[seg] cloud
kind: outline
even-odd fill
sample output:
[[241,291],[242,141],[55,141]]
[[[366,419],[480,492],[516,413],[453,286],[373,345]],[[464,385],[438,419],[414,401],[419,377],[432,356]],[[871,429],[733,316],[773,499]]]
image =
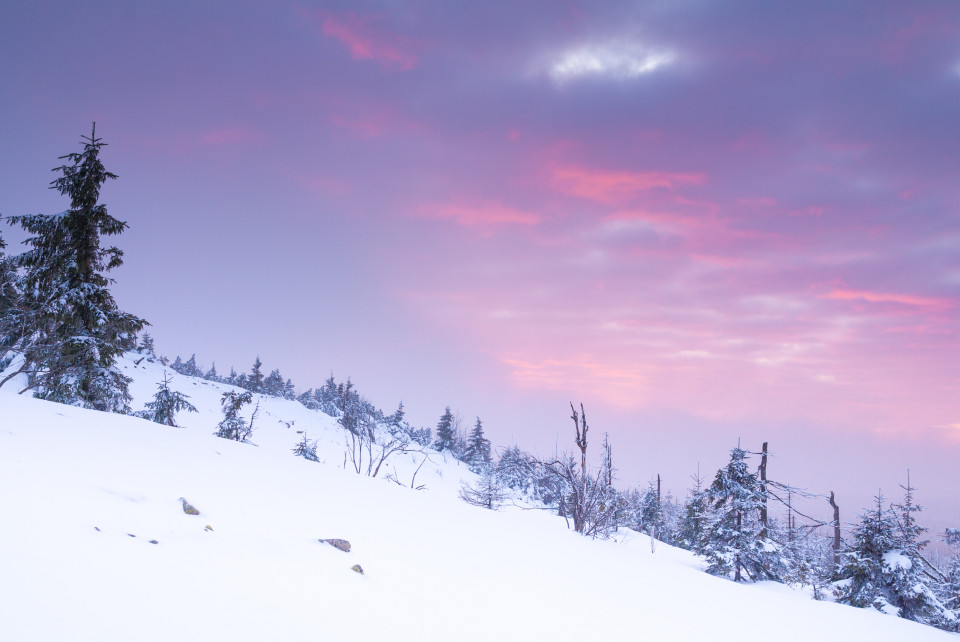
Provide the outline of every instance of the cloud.
[[324,35],[339,41],[346,47],[353,59],[375,61],[388,68],[394,67],[404,70],[411,70],[419,60],[414,52],[417,44],[413,40],[375,28],[372,24],[375,18],[361,17],[354,13],[335,15],[329,12],[321,11],[312,15],[321,20],[321,29]]
[[676,57],[672,52],[648,50],[632,43],[615,43],[617,44],[588,45],[565,51],[550,65],[548,74],[557,82],[563,82],[589,76],[595,76],[619,79],[633,79],[653,72],[673,62]]
[[639,407],[646,402],[650,376],[649,368],[642,365],[619,365],[591,354],[582,354],[566,359],[541,359],[522,354],[500,354],[497,359],[510,370],[510,376],[515,385],[523,389],[543,390],[567,393],[574,389],[583,397],[600,399],[612,405],[623,408]]
[[860,300],[872,303],[891,303],[908,306],[930,308],[941,308],[950,306],[950,301],[942,299],[903,294],[863,291],[840,289],[835,289],[821,298],[840,300]]
[[536,213],[520,210],[495,202],[488,202],[476,205],[453,204],[433,206],[427,206],[420,209],[421,216],[443,219],[451,219],[460,225],[469,226],[520,225],[538,225],[543,218]]
[[698,185],[706,181],[706,175],[698,173],[637,172],[620,172],[585,169],[577,167],[556,168],[553,173],[553,182],[557,189],[562,192],[606,204],[620,203],[631,199],[640,193],[657,188],[672,189],[679,185]]

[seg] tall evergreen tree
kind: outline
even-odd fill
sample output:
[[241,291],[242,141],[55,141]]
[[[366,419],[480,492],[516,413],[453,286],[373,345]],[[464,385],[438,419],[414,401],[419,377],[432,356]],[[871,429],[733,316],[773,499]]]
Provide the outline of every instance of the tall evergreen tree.
[[456,432],[454,426],[454,418],[451,409],[447,406],[437,425],[436,439],[434,443],[434,448],[441,452],[445,450],[453,450],[456,445]]
[[119,310],[107,286],[114,282],[104,274],[121,265],[123,253],[116,247],[101,248],[101,236],[119,235],[128,225],[109,215],[105,205],[98,202],[102,185],[117,176],[104,168],[99,156],[104,143],[95,136],[95,127],[90,137],[83,137],[83,151],[62,156],[68,163],[54,169],[61,174],[51,183],[51,187],[70,199],[70,208],[57,215],[19,215],[7,219],[33,235],[24,242],[32,249],[14,258],[15,267],[21,271],[20,288],[23,293],[23,311],[19,334],[9,349],[23,356],[25,363],[15,372],[28,374],[28,389],[33,389],[37,397],[101,410],[129,412],[128,378],[116,367],[116,360],[147,322],[142,319]]
[[710,563],[707,571],[713,574],[726,576],[732,573],[735,581],[750,580],[780,580],[783,574],[782,564],[777,551],[778,547],[770,540],[762,537],[759,513],[763,500],[757,476],[748,469],[746,462],[746,452],[738,446],[731,451],[731,459],[727,466],[719,470],[712,485],[707,490],[708,501],[715,514],[713,522],[697,547],[697,552],[705,556]]
[[260,393],[264,391],[264,376],[261,369],[262,363],[258,355],[251,369],[251,373],[247,379],[247,383],[246,388],[251,391],[256,393]]
[[285,383],[279,369],[274,369],[263,381],[263,393],[272,396],[283,397],[285,387]]
[[183,364],[184,372],[187,376],[197,377],[201,377],[202,373],[201,369],[197,365],[195,353],[193,353],[187,362]]
[[479,471],[487,467],[491,462],[491,446],[490,441],[486,439],[483,432],[482,423],[479,417],[477,417],[476,424],[469,437],[467,442],[467,446],[464,456],[464,461],[473,468]]
[[680,546],[689,550],[694,549],[702,539],[709,521],[710,515],[709,501],[703,486],[702,479],[699,474],[693,477],[694,488],[690,490],[683,508],[683,513],[679,521],[679,531],[678,536]]

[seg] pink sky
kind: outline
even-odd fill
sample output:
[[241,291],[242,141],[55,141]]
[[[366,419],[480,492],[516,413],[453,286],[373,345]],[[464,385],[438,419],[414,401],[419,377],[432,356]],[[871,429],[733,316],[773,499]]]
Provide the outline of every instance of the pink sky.
[[167,3],[157,7],[64,3],[15,3],[0,22],[0,109],[5,153],[0,161],[0,213],[53,212],[66,205],[46,187],[58,156],[74,150],[93,119],[107,143],[104,162],[121,177],[102,193],[112,214],[130,223],[115,291],[124,308],[149,319],[160,351],[246,370],[256,354],[306,389],[335,372],[388,410],[402,399],[413,422],[431,426],[449,404],[469,423],[479,414],[494,441],[545,453],[571,446],[567,401],[584,402],[596,433],[610,432],[624,483],[644,483],[659,472],[681,493],[698,465],[710,475],[740,438],[754,450],[767,438],[790,483],[846,494],[851,518],[879,488],[896,497],[907,467],[936,521],[960,525],[954,488],[960,481],[960,198],[960,6],[938,3],[850,3],[829,9],[804,3],[520,3],[516,6],[409,3]]

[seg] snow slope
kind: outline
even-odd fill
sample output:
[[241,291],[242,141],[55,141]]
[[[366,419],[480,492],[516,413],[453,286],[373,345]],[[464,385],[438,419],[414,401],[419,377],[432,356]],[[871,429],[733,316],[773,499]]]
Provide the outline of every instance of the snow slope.
[[[494,512],[470,506],[456,498],[460,480],[471,478],[467,469],[436,454],[416,476],[422,492],[343,469],[344,437],[333,419],[289,401],[264,398],[251,445],[213,437],[223,386],[173,374],[172,387],[190,395],[200,413],[178,415],[182,429],[17,396],[9,384],[0,391],[0,641],[36,640],[538,640],[737,640],[769,637],[779,640],[947,641],[955,636],[879,613],[811,600],[780,585],[740,585],[704,574],[691,554],[661,545],[652,554],[646,537],[625,531],[613,541],[589,541],[567,530],[562,519],[543,512],[510,508]],[[151,396],[163,374],[159,364],[124,365],[134,378],[135,410]],[[292,456],[290,450],[300,438],[297,429],[320,441],[320,464]],[[395,474],[406,486],[420,458],[408,455],[397,460]],[[346,537],[354,547],[346,554],[317,539]],[[200,509],[197,517],[183,513],[181,496]],[[362,564],[363,576],[350,569]]]

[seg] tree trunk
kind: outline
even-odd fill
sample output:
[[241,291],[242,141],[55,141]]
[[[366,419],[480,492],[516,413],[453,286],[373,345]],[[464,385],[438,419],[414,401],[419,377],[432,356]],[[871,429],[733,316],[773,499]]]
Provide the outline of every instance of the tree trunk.
[[835,572],[840,564],[840,548],[841,544],[840,525],[839,507],[835,501],[835,496],[834,491],[831,491],[828,501],[834,512],[833,517],[834,540],[833,543],[833,561]]
[[762,449],[761,463],[759,468],[760,478],[761,505],[760,512],[761,529],[759,535],[762,540],[768,538],[768,520],[767,497],[767,470],[768,442],[763,442]]

